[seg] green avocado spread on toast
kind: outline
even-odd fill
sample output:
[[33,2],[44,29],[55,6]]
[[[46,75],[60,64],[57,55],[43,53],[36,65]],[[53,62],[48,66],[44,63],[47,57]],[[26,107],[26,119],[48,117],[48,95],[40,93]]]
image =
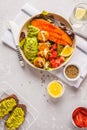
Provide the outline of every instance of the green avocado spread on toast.
[[25,114],[22,108],[18,107],[16,107],[13,111],[9,118],[8,118],[6,122],[6,126],[8,129],[9,130],[15,130],[24,122],[24,118]]
[[12,112],[12,110],[17,104],[16,100],[13,98],[9,98],[11,99],[6,99],[0,102],[0,119],[7,115],[7,113],[8,115],[11,110]]

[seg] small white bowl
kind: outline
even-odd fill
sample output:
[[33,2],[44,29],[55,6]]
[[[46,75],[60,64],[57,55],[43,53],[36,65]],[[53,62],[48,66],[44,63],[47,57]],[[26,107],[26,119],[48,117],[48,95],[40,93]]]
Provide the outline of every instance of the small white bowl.
[[[78,126],[75,122],[74,118],[78,113],[80,109],[81,110],[82,109],[86,111],[87,111],[87,107],[78,107],[74,109],[72,113],[72,123],[75,127],[83,130],[83,129],[87,129],[87,127],[83,126],[83,127]],[[78,120],[80,120],[79,117]],[[83,115],[85,116],[84,113]],[[78,109],[79,109],[79,110],[78,110]]]
[[[48,94],[51,98],[52,99],[56,100],[57,99],[61,97],[62,95],[63,97],[64,91],[64,86],[62,82],[58,80],[54,80],[50,82],[47,86],[47,92]],[[60,84],[61,90],[60,94],[56,95],[56,96],[51,93],[50,90],[50,85],[53,83],[59,83]],[[54,89],[55,89],[55,88],[54,87]],[[54,90],[53,89],[53,91],[54,91]]]
[[[64,67],[64,70],[63,73],[64,73],[64,76],[66,79],[70,81],[75,81],[78,80],[80,76],[80,73],[81,71],[80,71],[80,67],[77,64],[72,64],[73,63],[67,65]],[[77,74],[77,75],[76,74]],[[75,76],[76,75],[76,76]]]

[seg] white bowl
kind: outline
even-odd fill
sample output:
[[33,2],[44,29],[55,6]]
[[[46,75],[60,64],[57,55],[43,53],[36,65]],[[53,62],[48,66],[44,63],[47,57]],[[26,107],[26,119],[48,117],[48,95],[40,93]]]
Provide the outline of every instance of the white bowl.
[[[51,14],[54,18],[56,20],[60,21],[60,22],[65,24],[66,26],[67,27],[71,29],[72,29],[71,25],[69,23],[66,19],[61,16],[57,14],[51,13],[49,13],[49,17]],[[21,32],[25,32],[23,33],[27,34],[27,27],[30,21],[34,18],[38,17],[40,14],[38,14],[33,17],[27,20],[23,25],[20,31],[19,38],[20,40],[20,36]],[[47,71],[47,70],[43,68],[39,68],[37,67],[28,60],[25,56],[21,48],[20,47],[20,51],[24,59],[28,64],[29,65],[34,68],[36,69],[43,70]],[[69,57],[66,61],[56,68],[52,68],[48,69],[50,71],[58,69],[65,65],[71,58],[73,54],[73,52],[71,56],[69,56]],[[72,46],[74,49],[75,51],[76,45],[75,35],[74,37]]]
[[[87,113],[87,107],[78,107],[74,109],[72,113],[72,123],[75,127],[83,130],[83,129],[87,129],[87,127],[83,126],[84,127],[81,127],[76,124],[73,116],[75,116],[75,113],[77,115],[79,110],[78,109],[82,110],[80,109],[82,109],[86,111]],[[81,121],[79,117],[78,120],[80,120]],[[84,113],[83,115],[85,116]],[[77,112],[76,113],[76,111],[77,111]]]
[[[80,68],[79,65],[71,63],[72,64],[69,64],[64,67],[64,72],[63,70],[64,76],[65,78],[70,81],[75,81],[79,79],[81,71],[80,72]],[[70,76],[70,78],[66,73],[66,71],[68,67],[72,67],[72,66],[76,67],[78,69],[78,73],[76,77],[74,75],[77,73],[72,71],[74,71],[73,68],[70,68],[68,71],[68,72]],[[73,76],[70,75],[71,73],[72,75]]]
[[[65,88],[64,90],[64,86],[62,82],[58,80],[54,80],[50,82],[47,86],[47,92],[50,97],[55,100],[56,99],[57,99],[63,96]],[[50,85],[55,82],[58,83],[61,85],[61,89],[62,89],[60,94],[56,95],[56,96],[51,94],[49,91]],[[55,88],[54,87],[54,89],[55,89]]]

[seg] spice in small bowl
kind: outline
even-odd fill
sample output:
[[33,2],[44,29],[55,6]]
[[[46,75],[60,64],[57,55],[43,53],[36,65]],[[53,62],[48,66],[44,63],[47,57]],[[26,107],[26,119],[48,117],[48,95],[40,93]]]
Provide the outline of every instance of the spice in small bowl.
[[72,116],[72,122],[75,127],[80,128],[87,128],[87,108],[85,107],[78,107],[73,111]]
[[65,78],[71,81],[74,81],[78,79],[80,75],[80,69],[78,65],[74,64],[71,64],[67,65],[64,69],[64,74]]

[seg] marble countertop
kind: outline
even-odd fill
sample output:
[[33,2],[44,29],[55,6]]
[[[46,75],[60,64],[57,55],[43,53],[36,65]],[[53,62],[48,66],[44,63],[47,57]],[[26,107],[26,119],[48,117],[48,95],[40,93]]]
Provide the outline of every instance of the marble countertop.
[[[10,48],[2,44],[1,39],[1,38],[3,34],[7,28],[8,24],[7,24],[9,20],[14,19],[14,18],[17,14],[21,8],[26,2],[30,3],[36,8],[42,11],[43,10],[64,14],[64,16],[68,19],[75,4],[82,2],[87,2],[87,0],[76,0],[66,0],[68,1],[63,0],[59,1],[58,0],[52,1],[54,0],[49,1],[43,0],[0,0],[0,88],[2,88],[3,84],[7,86],[9,86],[13,88],[18,92],[20,93],[22,97],[23,97],[35,107],[38,111],[38,118],[30,128],[29,130],[65,130],[63,129],[72,130],[76,130],[76,129],[72,124],[71,120],[71,116],[73,109],[79,106],[87,106],[87,76],[84,80],[84,81],[78,89],[65,85],[65,92],[62,98],[61,98],[55,103],[51,101],[47,94],[46,88],[48,83],[53,80],[58,78],[52,75],[51,75],[47,72],[43,72],[36,70],[35,70],[27,65],[25,65],[25,68],[21,68],[18,59],[16,52]],[[0,125],[0,130],[1,130],[1,126]]]

